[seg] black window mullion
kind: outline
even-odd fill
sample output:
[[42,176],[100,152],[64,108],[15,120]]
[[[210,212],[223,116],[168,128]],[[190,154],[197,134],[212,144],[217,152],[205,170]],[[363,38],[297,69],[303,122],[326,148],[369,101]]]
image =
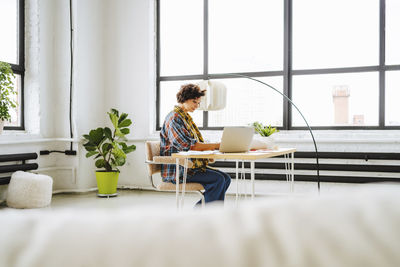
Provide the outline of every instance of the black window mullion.
[[[291,74],[292,66],[292,0],[285,0],[284,3],[284,60],[283,67],[284,65],[283,84],[283,93],[291,99],[292,87],[292,72]],[[283,129],[288,130],[291,128],[291,107],[286,99],[283,99]]]
[[24,34],[25,26],[24,28],[25,22],[25,9],[24,0],[19,0],[19,4],[18,8],[19,14],[19,39],[19,58],[18,62],[23,71],[26,69],[24,69],[25,63],[25,52],[24,54],[25,48]]
[[25,0],[17,0],[18,8],[18,59],[16,64],[9,63],[14,74],[21,76],[20,93],[20,100],[21,98],[19,109],[20,107],[20,114],[19,120],[20,122],[18,126],[5,126],[4,129],[7,130],[25,130],[24,107],[24,91],[25,57]]
[[[203,5],[203,56],[203,75],[202,79],[204,80],[208,80],[209,69],[208,66],[208,15],[208,0],[204,0]],[[203,127],[206,128],[208,127],[208,111],[203,111]]]
[[385,125],[385,73],[384,69],[385,65],[385,27],[386,21],[385,4],[386,0],[380,0],[379,30],[379,127],[384,129]]
[[160,55],[160,46],[160,0],[156,0],[156,52],[156,130],[160,130],[160,83],[161,79],[160,74],[160,62],[161,64]]

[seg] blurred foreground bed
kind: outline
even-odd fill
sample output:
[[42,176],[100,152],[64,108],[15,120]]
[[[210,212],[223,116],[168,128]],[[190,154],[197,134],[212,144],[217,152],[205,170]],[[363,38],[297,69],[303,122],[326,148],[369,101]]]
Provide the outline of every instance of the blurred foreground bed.
[[224,209],[220,207],[212,207],[205,210],[181,213],[151,209],[142,210],[137,208],[111,210],[84,210],[80,209],[44,210],[0,210],[0,266],[58,267],[63,266],[169,266],[174,267],[219,266],[299,266],[303,267],[344,266],[355,267],[380,266],[400,266],[400,196],[399,185],[375,186],[373,191],[368,188],[354,194],[329,196],[273,199],[246,203],[235,209]]

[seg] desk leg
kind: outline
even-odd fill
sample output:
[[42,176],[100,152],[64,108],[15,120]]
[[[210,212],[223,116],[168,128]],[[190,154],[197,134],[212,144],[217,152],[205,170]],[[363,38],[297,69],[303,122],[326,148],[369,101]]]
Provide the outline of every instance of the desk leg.
[[188,158],[185,158],[184,161],[184,167],[183,182],[182,186],[181,201],[181,208],[183,208],[184,204],[185,191],[187,176],[187,170],[188,162]]
[[244,160],[241,161],[242,166],[241,171],[241,181],[242,187],[241,191],[244,196],[244,199],[247,199],[247,192],[246,179],[244,165]]
[[179,158],[176,158],[176,200],[177,210],[179,210],[179,203],[180,205],[179,200]]
[[291,171],[290,176],[291,182],[290,180],[291,184],[291,192],[295,191],[294,190],[294,152],[292,152],[291,155]]
[[239,164],[237,159],[236,161],[236,195],[235,204],[237,205],[239,193],[239,181],[238,183],[239,178],[238,173],[239,175]]
[[255,161],[253,160],[251,162],[250,160],[250,165],[251,179],[252,193],[251,195],[253,201],[255,194]]

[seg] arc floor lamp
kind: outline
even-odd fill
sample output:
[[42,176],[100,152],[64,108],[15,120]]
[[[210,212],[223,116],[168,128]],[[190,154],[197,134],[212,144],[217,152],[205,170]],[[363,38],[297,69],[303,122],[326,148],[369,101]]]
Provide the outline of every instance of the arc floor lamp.
[[252,77],[241,74],[228,73],[226,74],[220,75],[218,74],[208,75],[209,80],[210,79],[214,78],[215,79],[221,77],[232,76],[242,78],[246,78],[262,84],[273,90],[281,95],[296,109],[303,119],[307,126],[312,138],[315,150],[317,176],[318,192],[320,192],[320,182],[319,165],[319,161],[317,145],[311,128],[308,123],[304,116],[297,106],[294,104],[290,98],[272,86],[264,82],[259,80]]

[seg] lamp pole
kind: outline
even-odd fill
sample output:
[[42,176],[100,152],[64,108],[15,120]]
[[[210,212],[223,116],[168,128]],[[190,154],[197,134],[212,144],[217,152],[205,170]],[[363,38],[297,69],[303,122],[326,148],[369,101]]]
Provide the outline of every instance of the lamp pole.
[[252,77],[241,74],[227,73],[228,74],[223,74],[219,75],[219,74],[208,75],[209,78],[217,78],[222,76],[226,77],[227,76],[233,76],[237,77],[246,78],[255,81],[264,85],[270,88],[281,95],[296,109],[303,119],[307,126],[312,138],[315,150],[316,162],[317,172],[317,176],[318,192],[320,192],[320,181],[319,166],[319,162],[318,151],[315,139],[312,130],[304,116],[297,106],[292,102],[290,98],[272,86],[266,83]]

